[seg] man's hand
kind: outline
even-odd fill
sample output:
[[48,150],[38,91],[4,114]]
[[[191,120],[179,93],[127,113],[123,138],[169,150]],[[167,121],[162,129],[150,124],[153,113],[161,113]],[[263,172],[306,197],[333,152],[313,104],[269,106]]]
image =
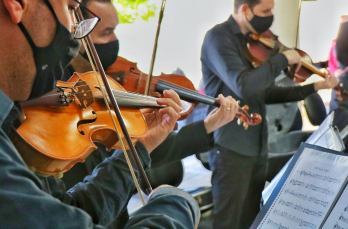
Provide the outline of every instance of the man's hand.
[[314,86],[316,91],[322,89],[330,89],[334,88],[339,84],[339,80],[338,78],[333,76],[329,73],[325,73],[325,80],[314,83]]
[[204,120],[204,124],[207,132],[208,134],[212,132],[230,122],[233,120],[237,112],[239,106],[236,101],[236,100],[231,97],[232,96],[228,96],[225,98],[221,93],[216,100],[220,103],[220,107],[215,109],[211,112],[209,114]]
[[284,51],[283,53],[286,57],[288,60],[288,64],[291,65],[296,65],[296,69],[295,72],[298,72],[301,66],[301,57],[297,51],[293,50],[286,50],[288,51]]
[[141,110],[146,120],[148,127],[148,132],[142,137],[139,140],[146,148],[150,154],[159,144],[163,142],[168,135],[174,128],[177,121],[180,116],[179,114],[182,109],[181,106],[181,102],[179,97],[177,93],[172,90],[165,90],[163,94],[165,98],[160,98],[156,100],[159,105],[165,105],[165,108],[157,109],[143,109]]

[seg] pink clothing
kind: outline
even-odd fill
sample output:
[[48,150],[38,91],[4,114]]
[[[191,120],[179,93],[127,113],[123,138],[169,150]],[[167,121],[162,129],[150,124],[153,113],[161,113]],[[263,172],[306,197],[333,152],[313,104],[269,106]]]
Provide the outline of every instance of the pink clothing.
[[336,43],[336,39],[335,38],[332,42],[332,45],[329,53],[328,64],[328,68],[330,72],[334,75],[335,71],[339,69],[337,66],[337,58],[335,52]]

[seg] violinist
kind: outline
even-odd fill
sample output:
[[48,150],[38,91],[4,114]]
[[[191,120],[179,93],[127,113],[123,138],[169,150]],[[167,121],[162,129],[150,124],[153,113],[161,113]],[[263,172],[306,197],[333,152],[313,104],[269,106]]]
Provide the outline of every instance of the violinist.
[[[335,77],[326,76],[325,81],[318,82],[304,86],[286,87],[278,87],[274,85],[274,79],[289,65],[297,65],[297,71],[300,66],[300,55],[294,50],[285,51],[277,54],[268,59],[264,64],[256,68],[248,61],[243,51],[249,33],[261,34],[269,29],[273,21],[274,0],[234,0],[234,13],[224,22],[215,26],[206,33],[201,52],[201,58],[203,77],[206,93],[213,97],[219,94],[231,95],[243,104],[248,104],[252,112],[260,113],[262,117],[266,116],[265,104],[289,102],[301,100],[320,89],[333,88],[339,83]],[[261,125],[251,127],[246,131],[234,121],[231,122],[214,132],[216,150],[210,152],[209,161],[213,173],[212,178],[214,208],[213,229],[234,228],[242,229],[250,227],[259,210],[261,194],[264,187],[267,170],[267,124],[265,117]]]
[[[114,31],[118,23],[118,14],[116,9],[110,0],[99,1],[97,0],[84,0],[81,2],[85,3],[88,8],[102,17],[103,19],[95,30],[91,33],[91,37],[96,46],[101,59],[102,64],[106,69],[115,62],[118,56],[119,45],[117,37]],[[191,141],[187,141],[188,145],[181,143],[180,149],[186,149],[187,156],[194,154],[193,149],[191,147],[196,149],[196,151],[203,152],[210,148],[207,147],[212,140],[208,135],[220,127],[233,120],[236,112],[237,105],[235,100],[229,96],[227,100],[224,96],[217,96],[223,105],[222,109],[218,109],[204,120],[200,121],[199,123],[190,125],[191,126],[190,131],[198,134],[202,133],[204,134],[196,138],[201,139],[200,143],[195,144]],[[91,67],[87,59],[88,58],[83,47],[81,47],[79,54],[71,63],[71,65],[66,69],[69,74],[65,74],[62,80],[68,80],[74,71],[81,72],[89,71]],[[162,158],[157,158],[158,157],[167,157],[166,161],[171,162],[168,158],[168,153],[160,155],[156,151],[156,155],[157,160],[153,157],[154,153],[151,153],[152,162],[152,166],[156,167],[160,165],[157,161],[163,162]],[[170,148],[177,147],[173,151],[173,155],[175,152],[178,161],[186,156],[178,156],[179,152],[179,144],[171,143],[174,145],[161,145],[161,148],[167,148],[167,152]],[[85,18],[89,18],[92,16],[87,11],[82,10]],[[168,137],[171,139],[166,139],[166,142],[173,142],[172,137]],[[227,113],[225,107],[230,108]],[[186,139],[186,136],[182,136],[181,139]],[[175,155],[169,156],[172,160]],[[177,134],[171,133],[172,136]]]
[[[153,150],[150,155],[151,159],[151,167],[158,167],[164,164],[179,160],[196,153],[208,151],[211,147],[213,142],[212,132],[234,119],[236,111],[238,106],[235,100],[230,96],[225,97],[221,95],[217,99],[222,104],[220,108],[213,111],[203,120],[188,125],[184,127],[177,132],[170,133],[163,143]],[[103,19],[93,31],[90,35],[95,45],[101,60],[103,67],[106,69],[116,61],[119,49],[119,43],[115,31],[119,21],[118,14],[116,9],[110,0],[99,1],[97,0],[83,0],[82,2],[92,11]],[[90,155],[83,164],[78,163],[70,170],[64,174],[63,180],[68,188],[83,180],[85,176],[91,174],[95,167],[106,158],[113,154],[113,151],[109,152],[103,146],[99,144],[99,148]],[[82,46],[78,55],[65,70],[63,80],[68,80],[74,71],[81,72],[91,71],[91,66],[88,60],[84,47]],[[115,228],[121,228],[128,219],[128,217],[126,209],[119,220],[113,224]],[[86,11],[82,9],[84,18],[89,18],[93,16]]]
[[[0,224],[2,228],[103,228],[109,224],[126,204],[134,190],[134,185],[124,158],[123,154],[116,152],[96,168],[92,175],[85,178],[83,183],[78,184],[67,192],[60,192],[57,186],[63,185],[52,177],[39,179],[33,172],[29,170],[8,136],[11,127],[18,114],[18,110],[13,103],[39,97],[52,90],[57,80],[61,78],[63,71],[62,67],[66,66],[76,55],[80,47],[80,42],[73,37],[70,30],[73,24],[73,12],[81,4],[74,0],[61,0],[57,1],[43,0],[0,0],[0,7],[0,46],[2,54],[0,58],[1,77],[0,86],[0,201]],[[137,211],[125,228],[194,228],[198,221],[199,214],[198,207],[194,199],[187,194],[175,188],[167,187],[161,187],[153,192],[146,206]],[[158,129],[172,129],[178,116],[175,105],[167,102],[164,118],[160,116],[157,122],[166,124],[158,127]],[[147,166],[151,162],[147,150],[151,151],[158,142],[156,137],[147,135],[149,141],[139,146],[147,153],[141,154],[143,166]],[[173,100],[179,99],[172,94]]]

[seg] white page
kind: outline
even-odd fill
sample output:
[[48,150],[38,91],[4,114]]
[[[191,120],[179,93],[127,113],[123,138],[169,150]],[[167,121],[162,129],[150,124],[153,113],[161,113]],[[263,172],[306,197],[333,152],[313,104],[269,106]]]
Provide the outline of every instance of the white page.
[[330,215],[326,221],[323,227],[323,228],[334,229],[347,229],[348,227],[348,188],[346,187],[344,191],[340,197]]
[[[318,130],[317,130],[307,139],[306,143],[338,151],[340,151],[344,150],[344,145],[338,133],[339,132],[332,127],[331,128],[333,118],[334,116],[334,112],[331,112],[324,121],[323,121]],[[272,180],[270,184],[264,189],[262,193],[263,200],[264,206],[276,186],[283,175],[287,167],[291,161],[291,158],[287,163],[280,171]]]
[[320,226],[343,184],[348,174],[348,157],[332,154],[309,148],[304,148],[302,153],[281,189],[278,195],[257,228],[260,229],[266,229],[279,228],[284,229],[307,228],[314,229]]

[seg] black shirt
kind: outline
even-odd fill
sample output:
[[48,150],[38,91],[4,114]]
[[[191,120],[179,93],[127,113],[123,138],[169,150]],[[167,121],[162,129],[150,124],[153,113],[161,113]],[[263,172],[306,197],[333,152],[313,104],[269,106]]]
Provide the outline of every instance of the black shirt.
[[[240,100],[242,106],[248,104],[250,113],[259,113],[263,118],[262,124],[255,126],[249,126],[248,130],[244,130],[243,126],[239,126],[235,120],[226,125],[214,132],[215,143],[218,145],[244,155],[251,156],[255,156],[262,155],[267,153],[267,129],[265,104],[278,103],[302,100],[311,93],[315,92],[313,84],[304,86],[278,87],[274,85],[274,80],[288,65],[288,61],[284,54],[279,53],[271,57],[262,65],[256,68],[246,59],[243,49],[246,37],[242,33],[234,18],[231,15],[228,20],[215,26],[207,32],[202,46],[201,57],[203,77],[206,93],[211,96],[216,97],[221,93],[225,96],[232,95],[236,100]],[[214,109],[210,108],[208,112]]]

